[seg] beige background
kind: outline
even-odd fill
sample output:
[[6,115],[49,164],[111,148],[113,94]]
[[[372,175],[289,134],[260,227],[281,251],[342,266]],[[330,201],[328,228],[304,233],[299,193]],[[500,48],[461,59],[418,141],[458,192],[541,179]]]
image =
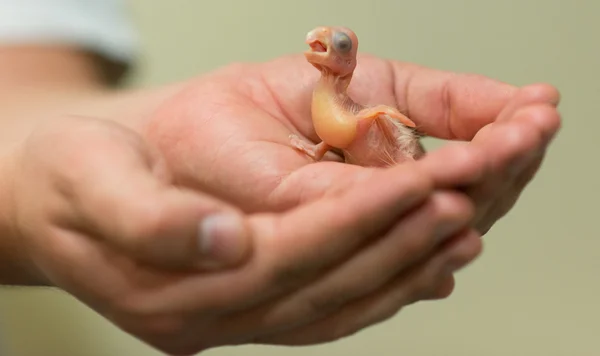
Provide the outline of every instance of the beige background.
[[[409,308],[390,321],[367,330],[351,338],[325,346],[297,349],[254,347],[210,351],[206,355],[343,355],[538,356],[569,356],[600,355],[600,261],[597,206],[600,171],[599,151],[600,43],[600,2],[593,0],[468,0],[371,1],[329,0],[279,1],[275,0],[163,1],[136,0],[131,2],[134,19],[141,32],[145,53],[144,61],[132,80],[135,85],[156,84],[185,78],[233,61],[262,61],[285,53],[304,51],[302,40],[307,30],[319,24],[339,24],[351,27],[359,34],[362,51],[450,70],[475,72],[520,85],[540,81],[550,82],[562,90],[564,127],[537,179],[526,192],[515,210],[486,237],[485,253],[474,265],[460,273],[456,292],[447,301],[422,304]],[[152,350],[120,332],[71,299],[60,294],[34,291],[0,293],[1,326],[16,356],[80,356],[159,355]]]

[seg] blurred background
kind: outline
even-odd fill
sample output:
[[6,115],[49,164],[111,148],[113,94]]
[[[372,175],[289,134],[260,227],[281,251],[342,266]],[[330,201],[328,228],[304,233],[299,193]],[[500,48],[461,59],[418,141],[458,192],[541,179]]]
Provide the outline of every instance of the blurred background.
[[[599,202],[600,155],[598,106],[600,95],[600,2],[591,0],[427,0],[411,1],[377,0],[279,1],[275,0],[163,1],[131,0],[131,16],[141,35],[143,58],[127,83],[134,86],[154,85],[185,79],[235,61],[265,61],[284,54],[304,51],[303,36],[317,24],[350,26],[360,37],[360,50],[382,56],[452,71],[473,72],[518,85],[544,81],[556,85],[563,94],[561,110],[565,124],[536,180],[530,186],[515,209],[486,236],[484,254],[472,265],[458,274],[456,292],[446,301],[419,304],[405,309],[393,319],[337,343],[307,348],[244,347],[213,350],[205,354],[216,356],[323,355],[500,356],[600,356],[600,244],[596,208]],[[123,333],[69,297],[57,292],[13,289],[0,293],[0,327],[10,356],[82,356],[161,355]]]

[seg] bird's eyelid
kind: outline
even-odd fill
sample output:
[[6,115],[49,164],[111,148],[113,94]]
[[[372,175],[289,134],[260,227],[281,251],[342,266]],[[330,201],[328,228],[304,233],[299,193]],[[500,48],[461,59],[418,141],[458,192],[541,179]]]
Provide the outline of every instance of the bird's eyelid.
[[332,37],[333,43],[337,51],[344,53],[350,52],[351,51],[353,46],[353,42],[350,36],[347,34],[341,31],[336,31],[333,35]]

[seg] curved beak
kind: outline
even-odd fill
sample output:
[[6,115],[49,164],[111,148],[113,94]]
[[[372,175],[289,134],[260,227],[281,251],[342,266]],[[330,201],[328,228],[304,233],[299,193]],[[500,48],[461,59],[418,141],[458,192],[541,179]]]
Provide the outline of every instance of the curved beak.
[[305,39],[305,43],[309,45],[312,52],[327,52],[328,50],[327,44],[324,39],[322,32],[318,29],[316,29],[311,31],[307,34]]

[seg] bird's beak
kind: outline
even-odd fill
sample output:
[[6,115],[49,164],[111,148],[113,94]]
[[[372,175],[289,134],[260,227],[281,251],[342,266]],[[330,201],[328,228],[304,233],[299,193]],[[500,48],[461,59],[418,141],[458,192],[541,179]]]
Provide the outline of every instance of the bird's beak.
[[327,52],[328,48],[327,49],[327,44],[324,39],[320,31],[314,30],[308,33],[305,40],[305,43],[309,45],[312,52]]

